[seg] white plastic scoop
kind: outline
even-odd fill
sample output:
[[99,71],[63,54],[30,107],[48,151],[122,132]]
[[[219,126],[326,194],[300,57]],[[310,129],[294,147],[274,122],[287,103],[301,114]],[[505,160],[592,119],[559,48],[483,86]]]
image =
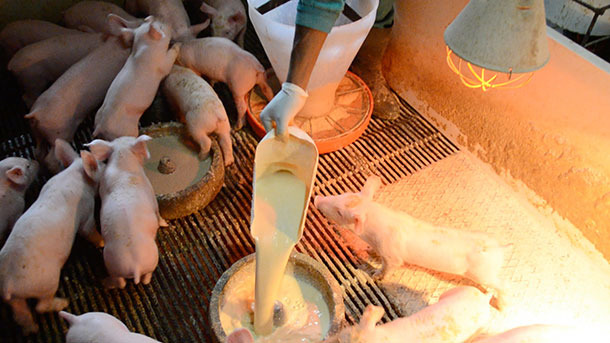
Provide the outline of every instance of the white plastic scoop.
[[257,335],[262,336],[270,334],[273,330],[273,308],[276,295],[280,287],[285,268],[291,253],[297,241],[301,238],[318,162],[318,151],[312,139],[303,131],[294,127],[288,127],[288,136],[284,139],[277,138],[273,129],[261,140],[256,150],[254,165],[253,194],[251,217],[251,233],[256,243],[256,270],[254,326]]

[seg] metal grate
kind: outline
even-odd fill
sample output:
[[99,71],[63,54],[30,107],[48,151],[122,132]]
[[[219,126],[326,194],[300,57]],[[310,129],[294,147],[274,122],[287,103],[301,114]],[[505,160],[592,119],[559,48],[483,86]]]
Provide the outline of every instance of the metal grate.
[[[201,212],[173,221],[170,228],[160,230],[158,234],[160,261],[150,286],[129,284],[124,290],[106,290],[100,285],[105,273],[101,252],[78,238],[71,256],[63,269],[58,296],[70,298],[69,311],[78,314],[91,311],[107,312],[120,318],[130,329],[165,342],[211,342],[212,333],[207,315],[211,291],[220,275],[240,258],[254,252],[254,244],[249,232],[249,220],[252,186],[252,165],[257,141],[248,129],[233,134],[236,156],[240,162],[215,200]],[[314,193],[324,195],[359,190],[368,174],[378,173],[386,183],[391,183],[457,151],[457,147],[441,134],[428,122],[403,102],[400,119],[390,122],[373,119],[364,135],[354,143],[339,151],[321,156]],[[356,322],[366,305],[371,303],[383,306],[386,311],[385,322],[403,315],[382,290],[366,273],[356,273],[359,261],[350,247],[345,244],[316,208],[311,205],[303,237],[296,249],[311,256],[325,265],[343,288],[347,324]],[[56,314],[34,315],[41,328],[39,335],[24,338],[13,321],[10,308],[3,303],[0,307],[0,336],[3,342],[63,342],[67,325]],[[32,157],[32,141],[28,133],[22,133],[15,137],[4,137],[0,145],[2,157],[12,155]],[[75,145],[79,147],[90,140],[90,121],[77,134]]]

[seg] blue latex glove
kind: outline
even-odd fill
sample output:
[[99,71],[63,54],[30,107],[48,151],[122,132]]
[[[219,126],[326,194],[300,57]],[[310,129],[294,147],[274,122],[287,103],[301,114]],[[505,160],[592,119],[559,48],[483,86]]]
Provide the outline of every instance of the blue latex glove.
[[303,107],[308,97],[308,93],[297,85],[288,82],[284,82],[281,89],[263,110],[260,115],[264,128],[268,133],[273,127],[274,121],[276,125],[276,135],[283,136],[287,133],[287,127],[290,122]]

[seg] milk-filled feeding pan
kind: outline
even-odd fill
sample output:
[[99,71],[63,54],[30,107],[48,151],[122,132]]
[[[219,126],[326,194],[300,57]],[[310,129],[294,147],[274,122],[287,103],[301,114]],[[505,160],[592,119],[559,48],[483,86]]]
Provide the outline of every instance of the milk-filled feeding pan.
[[[307,326],[309,318],[301,313],[292,311],[291,308],[299,308],[299,302],[288,303],[284,301],[286,319],[285,328],[289,325],[305,326],[304,330],[291,331],[284,337],[282,331],[275,331],[276,342],[297,342],[300,334],[317,342],[321,338],[330,336],[338,332],[343,323],[345,312],[341,288],[325,266],[308,256],[300,253],[293,252],[290,257],[286,274],[298,281],[299,288],[289,291],[303,293],[303,298],[307,303],[316,305],[317,310],[312,310],[311,305],[308,310],[319,316],[320,326]],[[213,289],[209,310],[210,321],[217,342],[224,343],[228,335],[235,329],[241,327],[247,327],[252,331],[248,324],[244,324],[252,321],[251,303],[253,299],[254,275],[256,261],[255,255],[251,254],[239,260],[223,273]],[[296,288],[292,279],[285,283],[284,288]],[[287,340],[287,335],[293,340]],[[314,339],[317,334],[320,338]]]
[[[294,124],[306,132],[314,139],[320,153],[324,153],[336,150],[350,143],[359,137],[367,126],[372,111],[373,103],[370,90],[356,75],[346,72],[372,26],[375,18],[378,0],[346,0],[346,8],[352,9],[356,16],[350,14],[351,20],[344,14],[340,15],[326,39],[312,72],[307,88],[309,96],[303,108],[294,120]],[[273,68],[278,84],[285,82],[288,72],[290,57],[295,29],[296,11],[298,0],[291,0],[263,14],[259,11],[269,0],[249,0],[249,16]],[[259,116],[266,102],[258,100],[252,91],[249,96],[248,117],[249,121],[259,136],[264,134]]]
[[142,129],[140,133],[149,135],[152,139],[146,143],[151,156],[144,164],[144,170],[155,192],[161,216],[166,219],[173,219],[185,216],[195,212],[203,208],[216,197],[224,182],[224,166],[222,153],[215,139],[212,139],[212,145],[209,156],[201,161],[198,156],[198,146],[190,139],[184,126],[179,123],[172,122],[153,125]]

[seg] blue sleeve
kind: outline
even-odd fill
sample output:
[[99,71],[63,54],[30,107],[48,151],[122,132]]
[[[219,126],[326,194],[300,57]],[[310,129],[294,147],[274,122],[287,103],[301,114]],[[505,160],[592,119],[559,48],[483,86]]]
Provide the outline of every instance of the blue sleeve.
[[296,24],[328,33],[330,32],[336,20],[342,11],[344,4],[344,0],[299,0],[297,8]]

